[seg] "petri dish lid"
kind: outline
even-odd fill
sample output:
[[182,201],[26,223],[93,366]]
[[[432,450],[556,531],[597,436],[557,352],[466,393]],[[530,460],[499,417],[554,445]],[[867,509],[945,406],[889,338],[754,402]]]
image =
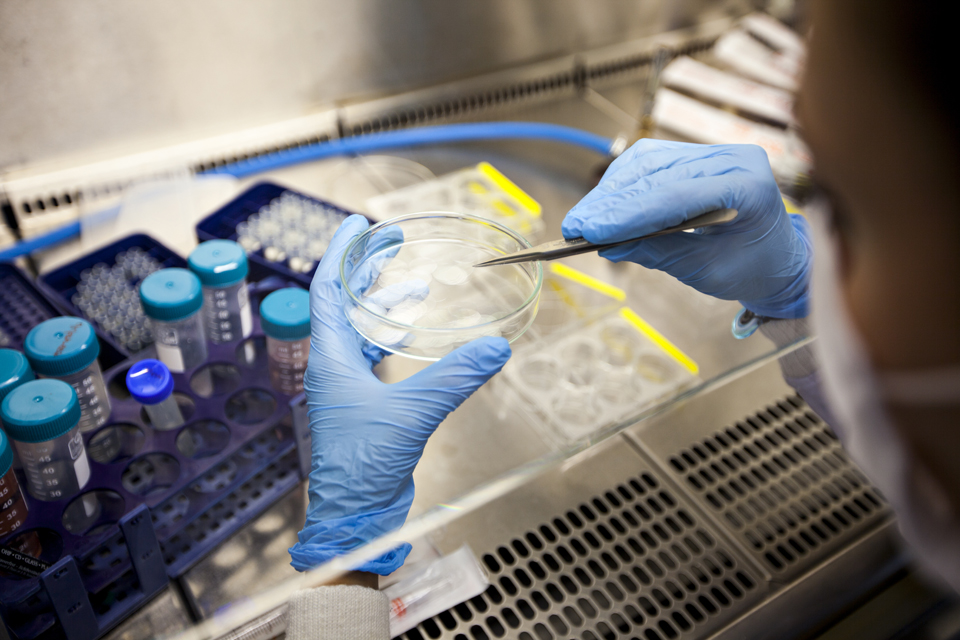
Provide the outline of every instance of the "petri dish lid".
[[203,300],[200,280],[195,274],[188,270],[180,268],[167,268],[155,272],[147,276],[141,283],[139,290],[140,299],[146,315],[151,318],[162,321],[175,321],[189,317],[201,308]]
[[174,384],[173,377],[168,367],[157,359],[144,359],[133,365],[128,371],[126,377],[127,387],[133,397],[142,404],[153,405],[163,401],[171,395]]
[[309,293],[305,290],[297,288],[284,288],[269,294],[262,302],[260,308],[261,326],[265,334],[270,337],[281,340],[299,340],[310,336],[310,322]]
[[9,471],[13,461],[13,450],[12,445],[4,432],[0,429],[0,479]]
[[13,440],[30,443],[43,442],[56,438],[66,433],[79,423],[81,411],[75,391],[69,384],[57,379],[48,378],[28,382],[15,389],[2,401],[2,418],[4,429]]
[[100,351],[100,345],[92,325],[84,319],[70,316],[64,316],[47,320],[34,327],[28,334],[24,342],[24,349],[30,365],[36,373],[46,376],[56,376],[67,375],[81,371],[95,361]]
[[223,287],[237,284],[247,276],[249,268],[246,253],[240,245],[230,240],[210,240],[199,245],[192,251],[188,259],[189,268],[197,275],[203,286],[216,287]]
[[412,160],[393,156],[371,155],[352,158],[344,160],[332,171],[324,184],[323,193],[332,200],[354,211],[364,211],[366,207],[365,203],[370,198],[434,179],[435,175],[426,167]]
[[29,365],[27,358],[21,353],[17,351],[9,349],[0,349],[0,402],[14,389],[20,385],[35,378],[34,374]]

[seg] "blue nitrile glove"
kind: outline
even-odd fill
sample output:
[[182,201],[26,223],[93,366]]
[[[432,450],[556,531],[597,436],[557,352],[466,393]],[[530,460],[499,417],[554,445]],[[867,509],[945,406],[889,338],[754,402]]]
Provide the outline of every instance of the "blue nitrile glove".
[[[352,550],[403,525],[414,496],[413,473],[429,437],[446,416],[503,367],[512,351],[504,338],[481,338],[460,348],[402,382],[387,385],[376,378],[371,369],[385,354],[361,337],[349,323],[341,305],[340,260],[349,242],[369,226],[363,216],[350,216],[336,233],[316,272],[311,287],[311,350],[304,380],[312,439],[312,468],[309,478],[309,501],[305,526],[299,535],[299,541],[290,551],[294,568],[304,571]],[[408,543],[378,559],[359,566],[358,570],[387,575],[401,566],[410,550]]]
[[566,238],[582,237],[593,243],[607,243],[636,237],[676,225],[713,209],[734,208],[740,213],[734,221],[692,233],[677,233],[603,251],[599,254],[615,262],[630,260],[648,268],[662,270],[699,291],[721,299],[738,300],[748,309],[759,316],[782,318],[804,317],[808,311],[808,282],[812,258],[808,227],[802,216],[787,214],[765,152],[755,145],[705,145],[645,139],[635,144],[611,164],[597,187],[585,196],[567,215],[561,229]]

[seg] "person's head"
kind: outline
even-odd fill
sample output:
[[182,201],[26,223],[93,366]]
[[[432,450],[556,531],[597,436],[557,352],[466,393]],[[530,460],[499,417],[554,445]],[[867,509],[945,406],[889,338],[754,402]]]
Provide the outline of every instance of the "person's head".
[[[814,156],[816,179],[829,191],[841,234],[843,262],[839,278],[846,307],[876,369],[906,371],[960,364],[960,114],[960,105],[954,85],[958,58],[949,35],[951,20],[946,2],[894,0],[813,0],[811,37],[805,75],[798,99],[798,116]],[[903,435],[950,490],[955,504],[960,506],[960,466],[952,463],[960,447],[960,406],[932,409],[889,407]]]

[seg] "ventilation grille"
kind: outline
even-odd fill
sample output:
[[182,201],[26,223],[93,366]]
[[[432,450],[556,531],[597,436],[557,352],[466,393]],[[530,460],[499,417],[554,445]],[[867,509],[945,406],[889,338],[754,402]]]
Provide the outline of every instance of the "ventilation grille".
[[453,98],[416,105],[410,105],[345,126],[343,132],[343,136],[358,135],[426,124],[449,119],[475,117],[489,110],[527,100],[540,99],[560,93],[583,83],[577,80],[583,75],[582,70],[575,69],[570,71],[522,82],[511,84]]
[[[343,136],[364,134],[431,123],[456,118],[472,118],[490,110],[505,106],[513,106],[522,101],[551,98],[564,91],[579,90],[591,82],[600,82],[628,73],[643,70],[650,66],[657,53],[653,51],[586,66],[575,65],[571,70],[525,81],[505,85],[450,99],[418,105],[413,105],[360,121],[344,128]],[[683,55],[694,55],[709,50],[716,41],[716,37],[693,39],[683,45],[669,48],[668,60]]]
[[792,396],[677,453],[668,462],[721,518],[758,556],[767,567],[777,573],[787,572],[829,551],[887,517],[888,509],[881,495],[848,459],[831,429],[797,396]]
[[223,166],[261,156],[311,145],[331,141],[331,135],[324,134],[311,135],[304,138],[270,147],[248,152],[224,156],[211,160],[198,163],[191,167],[192,172],[199,173]]
[[[614,78],[623,74],[633,72],[644,69],[652,63],[656,55],[657,51],[653,51],[592,65],[586,71],[586,76],[589,80],[597,82]],[[686,55],[695,56],[709,50],[715,44],[717,37],[693,39],[682,45],[669,48],[667,60]]]
[[644,473],[570,510],[481,556],[493,583],[485,593],[426,621],[399,637],[408,640],[451,638],[458,640],[486,640],[508,636],[523,640],[640,638],[646,640],[664,640],[703,636],[719,628],[759,594],[758,577],[738,561],[652,473]]
[[[460,119],[474,119],[492,110],[534,100],[550,99],[562,94],[570,95],[591,83],[598,84],[606,80],[623,80],[622,75],[647,69],[657,51],[653,49],[632,55],[598,61],[587,65],[575,62],[566,69],[478,90],[467,90],[462,95],[433,100],[425,97],[414,103],[386,108],[380,113],[342,120],[337,123],[340,138]],[[133,182],[147,178],[162,178],[187,166],[192,171],[198,173],[240,161],[331,140],[331,135],[318,125],[296,137],[281,137],[274,143],[261,143],[241,151],[204,153],[202,158],[175,162],[165,170],[154,166],[138,175],[130,175],[127,166],[112,179],[106,175],[97,175],[92,182],[69,180],[61,185],[44,183],[42,187],[28,191],[13,190],[2,205],[6,210],[5,217],[27,231],[34,228],[33,220],[48,220],[50,224],[67,222],[76,212],[76,206],[84,199],[98,202],[118,195]],[[696,55],[710,49],[717,38],[712,36],[692,39],[669,47],[669,59],[681,55]],[[440,95],[450,92],[441,87],[424,95]]]

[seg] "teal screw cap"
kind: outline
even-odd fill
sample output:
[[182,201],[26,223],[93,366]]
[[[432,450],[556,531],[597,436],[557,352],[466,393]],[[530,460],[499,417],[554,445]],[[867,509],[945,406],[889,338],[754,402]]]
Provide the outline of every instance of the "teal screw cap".
[[139,294],[144,313],[150,318],[161,321],[177,321],[191,316],[201,308],[203,302],[201,284],[197,276],[189,270],[178,268],[167,268],[155,272],[149,275],[140,283]]
[[225,287],[239,283],[247,276],[249,268],[245,251],[235,242],[228,240],[212,240],[200,244],[190,255],[188,259],[189,267],[199,278],[203,286],[214,287]]
[[26,357],[21,353],[17,351],[9,349],[0,349],[0,402],[14,389],[24,383],[33,380],[35,377]]
[[310,306],[309,293],[305,290],[297,288],[284,288],[269,294],[262,302],[260,308],[261,326],[265,334],[272,338],[289,341],[302,339],[310,336]]
[[78,424],[81,416],[81,409],[74,389],[68,384],[60,380],[50,378],[28,382],[13,390],[4,400],[0,409],[5,430],[13,440],[30,443],[45,442],[56,438],[68,432]]
[[0,477],[4,476],[9,471],[13,461],[13,449],[12,445],[1,429],[0,431]]
[[101,349],[95,331],[90,323],[79,317],[65,316],[47,320],[34,327],[28,334],[24,342],[24,351],[34,372],[46,376],[59,376],[72,374],[81,371],[95,361]]

